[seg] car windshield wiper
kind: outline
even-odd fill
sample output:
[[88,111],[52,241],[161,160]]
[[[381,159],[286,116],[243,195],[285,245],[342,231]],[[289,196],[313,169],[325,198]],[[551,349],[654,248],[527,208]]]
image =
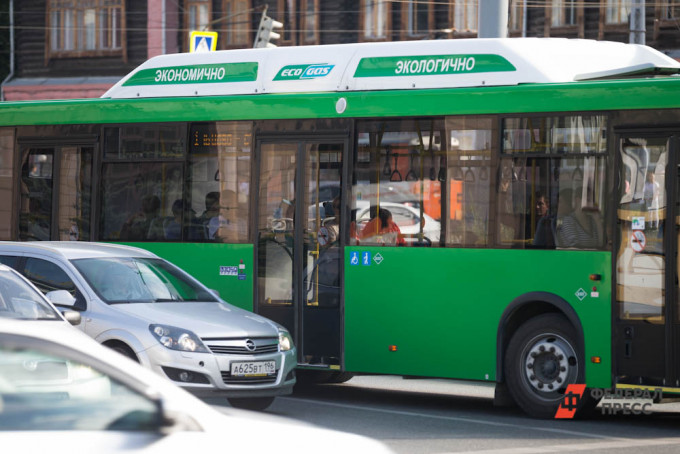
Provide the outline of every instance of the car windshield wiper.
[[181,302],[184,301],[180,299],[166,298],[158,298],[153,301],[153,302],[157,303],[176,302]]

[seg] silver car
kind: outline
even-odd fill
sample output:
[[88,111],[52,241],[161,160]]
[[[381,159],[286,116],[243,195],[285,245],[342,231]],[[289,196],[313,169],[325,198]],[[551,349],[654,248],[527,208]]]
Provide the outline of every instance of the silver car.
[[135,360],[195,394],[227,397],[232,406],[251,409],[263,409],[269,406],[277,395],[290,394],[295,383],[296,352],[290,334],[281,326],[267,319],[228,304],[196,280],[172,264],[145,250],[121,245],[71,242],[38,242],[24,243],[0,242],[0,262],[15,268],[45,293],[57,290],[68,290],[74,297],[61,299],[54,303],[80,311],[82,322],[77,326],[95,340]]

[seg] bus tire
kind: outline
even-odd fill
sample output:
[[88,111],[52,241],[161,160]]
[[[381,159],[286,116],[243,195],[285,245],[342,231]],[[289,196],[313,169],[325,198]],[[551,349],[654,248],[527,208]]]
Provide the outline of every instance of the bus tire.
[[339,384],[344,383],[348,381],[355,376],[354,375],[354,374],[350,372],[334,372],[328,379],[325,383],[335,384]]
[[227,399],[231,406],[235,408],[250,410],[255,411],[262,411],[269,407],[274,401],[276,397],[270,396],[272,397],[263,397],[241,398],[229,398]]
[[[537,418],[553,418],[560,404],[563,400],[564,392],[568,384],[577,383],[584,383],[585,370],[583,356],[578,345],[575,329],[566,318],[559,314],[550,313],[535,317],[522,324],[512,337],[505,354],[504,369],[508,388],[514,400],[527,414]],[[587,399],[580,399],[579,408],[585,406]]]
[[302,386],[309,385],[332,384],[338,384],[347,382],[355,375],[350,372],[331,371],[323,370],[298,370],[297,373],[298,378],[297,383]]

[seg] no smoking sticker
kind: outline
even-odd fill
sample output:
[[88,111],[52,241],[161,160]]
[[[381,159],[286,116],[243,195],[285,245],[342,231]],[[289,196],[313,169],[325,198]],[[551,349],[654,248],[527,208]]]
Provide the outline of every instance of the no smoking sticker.
[[644,232],[637,230],[632,233],[631,238],[631,248],[636,252],[640,252],[645,249],[646,243],[646,238]]

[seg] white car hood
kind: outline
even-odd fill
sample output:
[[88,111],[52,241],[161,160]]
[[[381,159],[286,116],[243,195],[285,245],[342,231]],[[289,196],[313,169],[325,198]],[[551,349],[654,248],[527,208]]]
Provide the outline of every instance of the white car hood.
[[178,302],[176,303],[132,303],[114,305],[117,309],[153,324],[163,324],[190,330],[201,337],[278,337],[278,330],[275,324],[257,315],[221,302]]

